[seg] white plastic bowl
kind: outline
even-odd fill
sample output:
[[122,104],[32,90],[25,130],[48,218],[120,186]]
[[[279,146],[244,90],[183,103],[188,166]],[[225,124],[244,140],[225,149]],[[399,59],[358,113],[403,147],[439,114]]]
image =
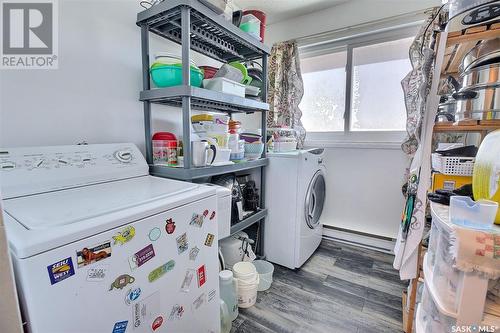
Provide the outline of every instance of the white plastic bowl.
[[259,280],[258,291],[264,291],[270,288],[271,285],[273,280],[274,265],[272,263],[262,260],[254,260],[253,263],[259,275]]

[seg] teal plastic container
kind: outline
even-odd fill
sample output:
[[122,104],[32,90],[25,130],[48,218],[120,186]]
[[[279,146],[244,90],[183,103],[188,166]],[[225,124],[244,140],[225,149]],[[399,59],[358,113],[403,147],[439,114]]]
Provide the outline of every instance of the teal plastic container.
[[[170,65],[158,66],[158,65],[150,69],[151,78],[155,85],[161,88],[182,85],[182,66],[178,65]],[[191,79],[191,86],[201,87],[203,78],[203,73],[201,70],[191,67],[190,71]]]

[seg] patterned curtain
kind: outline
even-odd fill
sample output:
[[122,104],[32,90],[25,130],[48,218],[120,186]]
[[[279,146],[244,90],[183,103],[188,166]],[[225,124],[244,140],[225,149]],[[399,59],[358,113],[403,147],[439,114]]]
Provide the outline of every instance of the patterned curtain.
[[288,41],[275,44],[272,49],[269,61],[269,92],[268,101],[270,108],[267,119],[267,127],[285,127],[294,129],[297,133],[298,149],[302,148],[306,136],[306,132],[301,121],[302,113],[299,107],[304,91],[300,67],[300,62],[297,41]]

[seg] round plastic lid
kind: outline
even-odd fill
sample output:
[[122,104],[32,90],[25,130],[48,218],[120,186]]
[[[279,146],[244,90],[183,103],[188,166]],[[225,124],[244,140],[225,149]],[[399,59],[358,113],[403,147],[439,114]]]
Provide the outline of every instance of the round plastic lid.
[[224,270],[219,273],[219,275],[220,279],[225,280],[232,280],[233,278],[233,273],[231,271],[227,270]]

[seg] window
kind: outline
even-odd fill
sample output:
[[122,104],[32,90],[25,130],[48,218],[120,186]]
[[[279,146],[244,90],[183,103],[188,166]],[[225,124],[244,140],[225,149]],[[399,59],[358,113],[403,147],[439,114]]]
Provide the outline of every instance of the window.
[[340,131],[344,131],[344,123],[346,76],[345,70],[347,58],[347,51],[335,53],[308,58],[301,60],[301,68],[304,85],[304,95],[300,107],[303,113],[302,120],[304,126],[308,131],[317,132]]
[[359,47],[353,49],[353,59],[351,87],[351,112],[350,131],[401,131],[405,129],[406,123],[406,111],[404,103],[404,96],[400,81],[411,71],[411,65],[408,56],[412,38],[408,38],[399,40]]
[[393,133],[405,131],[406,122],[406,111],[403,92],[401,86],[401,80],[412,70],[408,57],[409,49],[414,37],[404,38],[398,38],[386,38],[385,41],[371,42],[369,40],[345,42],[343,48],[320,49],[321,54],[317,55],[317,47],[315,52],[303,53],[301,57],[301,66],[304,85],[304,96],[301,102],[300,107],[303,113],[302,121],[308,133],[331,133],[339,135],[352,134],[363,132]]

